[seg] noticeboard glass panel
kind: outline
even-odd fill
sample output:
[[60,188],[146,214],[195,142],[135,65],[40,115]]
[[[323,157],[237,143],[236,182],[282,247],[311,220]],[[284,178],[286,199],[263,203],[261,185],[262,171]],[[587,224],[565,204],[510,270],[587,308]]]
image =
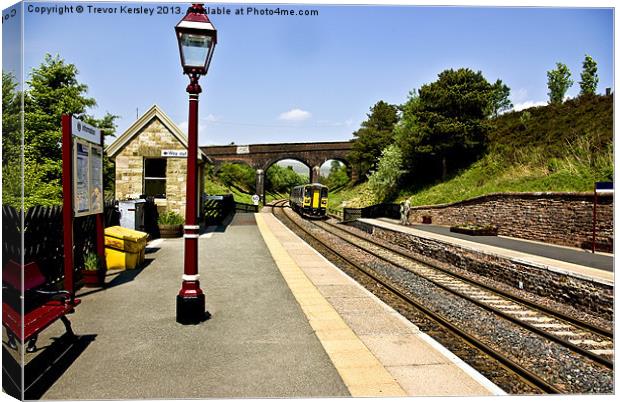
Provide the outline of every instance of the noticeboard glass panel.
[[94,214],[103,213],[103,150],[101,146],[74,137],[73,158],[74,156],[73,183],[73,207],[75,216],[84,216]]

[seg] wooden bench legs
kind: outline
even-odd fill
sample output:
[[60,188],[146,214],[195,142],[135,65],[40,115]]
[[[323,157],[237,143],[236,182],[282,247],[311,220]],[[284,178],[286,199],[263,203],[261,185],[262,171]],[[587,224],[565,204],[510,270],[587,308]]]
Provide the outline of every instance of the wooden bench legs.
[[[26,348],[26,352],[31,353],[35,352],[37,350],[36,345],[38,338],[38,334],[33,334],[28,340]],[[65,327],[66,333],[68,337],[74,339],[75,335],[72,329],[71,324],[68,318],[64,315],[59,317]],[[10,348],[17,350],[17,338],[15,334],[9,329],[7,332],[8,337],[8,341],[7,343]]]
[[38,335],[34,335],[33,337],[29,339],[27,344],[26,351],[26,352],[31,353],[36,351],[36,342],[38,338]]
[[[8,346],[12,349],[17,350],[17,345],[16,336],[12,333],[10,331],[6,331],[8,332]],[[36,335],[29,339],[26,350],[28,352],[32,352],[36,351],[36,342],[38,337]]]
[[[65,316],[64,315],[59,318],[61,320],[65,327],[66,332],[67,336],[72,339],[76,336],[75,335],[72,329],[69,319]],[[35,335],[29,339],[27,344],[26,351],[26,352],[31,353],[35,352],[37,350],[36,345],[36,343],[38,339],[38,335]]]
[[17,344],[15,336],[12,332],[8,331],[7,330],[8,338],[8,346],[12,349],[17,350]]

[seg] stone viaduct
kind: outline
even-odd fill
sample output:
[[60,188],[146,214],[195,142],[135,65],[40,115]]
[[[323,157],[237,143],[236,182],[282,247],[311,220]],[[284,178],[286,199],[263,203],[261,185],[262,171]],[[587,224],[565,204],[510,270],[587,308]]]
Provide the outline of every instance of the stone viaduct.
[[261,144],[214,146],[206,146],[200,147],[217,169],[223,163],[245,163],[256,170],[256,189],[259,196],[264,197],[265,172],[273,164],[285,159],[291,159],[299,161],[308,167],[310,171],[310,182],[318,181],[321,165],[328,160],[333,159],[344,163],[352,180],[358,180],[358,171],[352,165],[348,159],[348,153],[352,148],[353,142],[326,142]]

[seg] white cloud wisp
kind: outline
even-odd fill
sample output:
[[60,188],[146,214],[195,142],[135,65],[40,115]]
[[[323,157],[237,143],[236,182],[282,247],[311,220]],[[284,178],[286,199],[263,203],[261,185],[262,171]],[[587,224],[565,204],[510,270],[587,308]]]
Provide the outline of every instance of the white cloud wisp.
[[307,111],[302,110],[298,108],[296,108],[280,114],[279,117],[280,120],[297,122],[306,120],[310,118],[311,117],[311,113]]

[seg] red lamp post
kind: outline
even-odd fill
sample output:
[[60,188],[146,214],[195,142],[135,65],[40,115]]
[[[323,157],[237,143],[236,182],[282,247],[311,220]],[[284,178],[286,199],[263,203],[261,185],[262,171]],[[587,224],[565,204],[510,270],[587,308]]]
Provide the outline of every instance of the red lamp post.
[[176,300],[176,321],[182,324],[197,324],[203,321],[205,317],[205,296],[200,287],[198,269],[198,249],[199,227],[197,223],[197,184],[198,122],[198,100],[201,88],[198,82],[201,75],[206,75],[217,39],[217,31],[210,21],[202,4],[194,3],[180,22],[176,25],[175,29],[178,42],[183,72],[189,76],[190,82],[186,89],[189,95],[188,146],[186,194],[186,220],[184,228],[184,270],[182,286]]

